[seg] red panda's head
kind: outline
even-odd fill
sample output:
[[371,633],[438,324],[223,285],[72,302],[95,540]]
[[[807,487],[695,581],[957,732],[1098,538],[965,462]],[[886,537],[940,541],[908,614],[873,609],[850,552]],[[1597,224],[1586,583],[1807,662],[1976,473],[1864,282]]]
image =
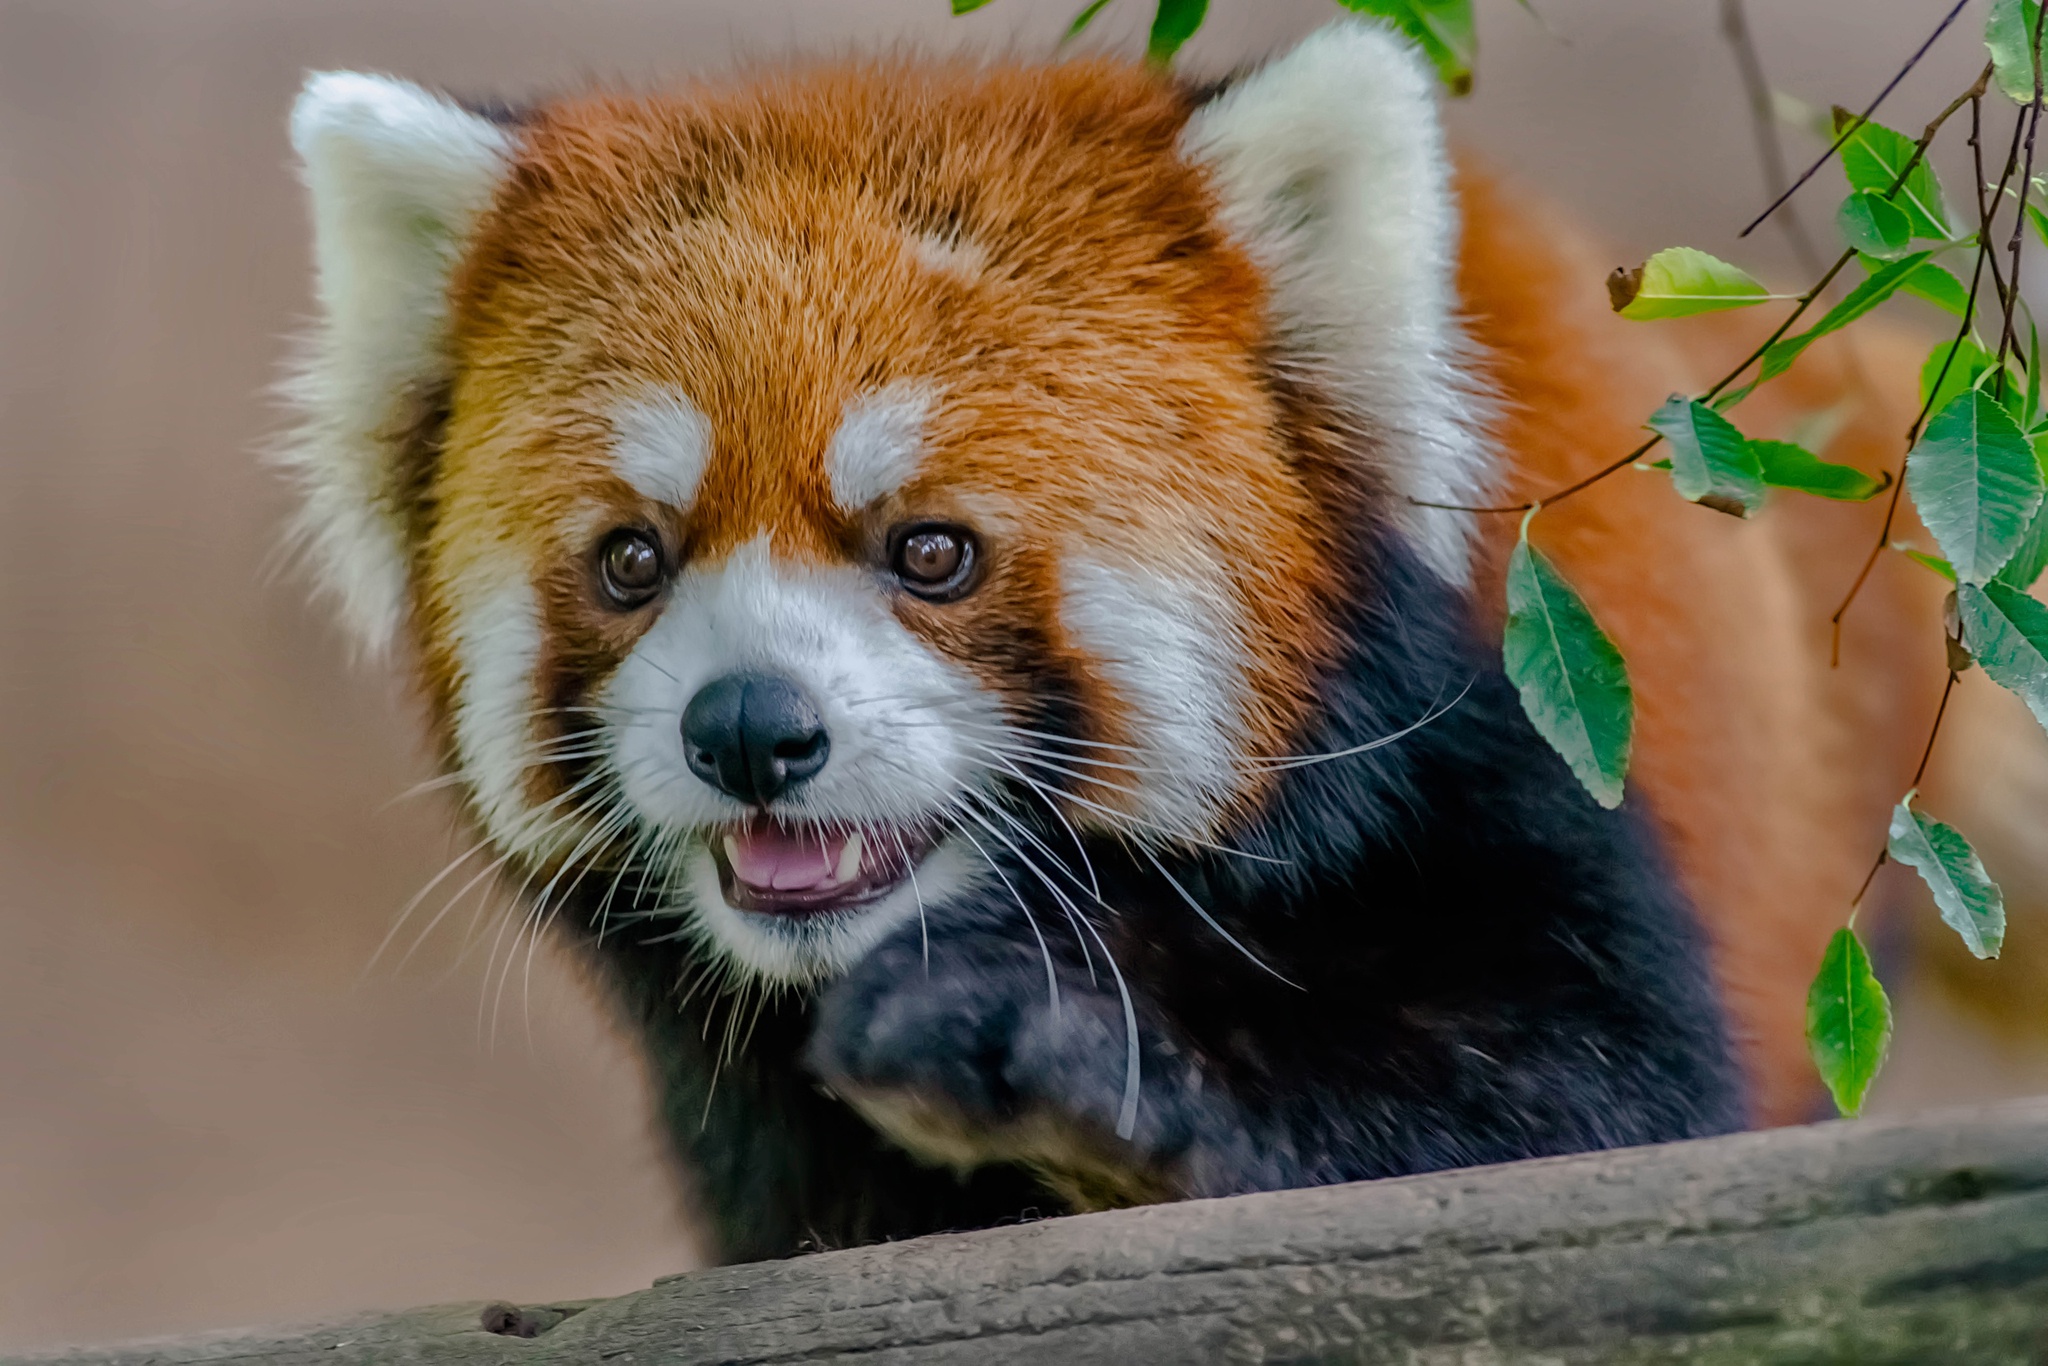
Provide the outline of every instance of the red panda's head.
[[1486,480],[1450,313],[1455,224],[1428,76],[1392,35],[1347,23],[1206,101],[1139,67],[1099,61],[1028,67],[905,62],[826,66],[662,96],[567,99],[499,123],[390,78],[330,73],[309,81],[292,123],[312,193],[324,324],[295,388],[306,419],[287,455],[307,491],[303,536],[367,642],[409,637],[448,753],[492,842],[528,867],[633,867],[695,935],[737,968],[795,982],[836,972],[892,927],[992,872],[988,855],[1038,838],[1006,803],[1038,801],[1067,832],[1113,832],[1153,846],[1217,839],[1260,801],[1264,774],[1310,720],[1344,594],[1346,527],[1382,515],[1447,579],[1466,573],[1462,520],[1407,501],[1469,499]]

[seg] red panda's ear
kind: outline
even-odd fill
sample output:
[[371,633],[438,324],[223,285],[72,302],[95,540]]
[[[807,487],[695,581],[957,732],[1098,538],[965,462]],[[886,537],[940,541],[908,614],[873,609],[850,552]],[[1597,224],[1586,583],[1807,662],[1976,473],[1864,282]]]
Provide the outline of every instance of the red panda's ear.
[[1432,567],[1454,582],[1466,582],[1471,516],[1415,506],[1409,499],[1467,503],[1483,498],[1493,471],[1479,432],[1482,411],[1456,315],[1457,212],[1451,189],[1451,164],[1437,112],[1434,77],[1404,37],[1375,23],[1347,20],[1329,25],[1197,110],[1183,137],[1184,154],[1209,168],[1228,225],[1269,274],[1279,335],[1292,363],[1309,369],[1371,437],[1398,503],[1393,513]]
[[375,652],[387,646],[404,615],[406,548],[392,480],[406,405],[445,379],[449,280],[477,218],[488,207],[509,163],[510,132],[422,88],[387,77],[333,71],[309,76],[292,112],[291,137],[310,193],[320,322],[288,389],[302,420],[283,450],[283,460],[301,481],[305,502],[296,533],[363,644]]

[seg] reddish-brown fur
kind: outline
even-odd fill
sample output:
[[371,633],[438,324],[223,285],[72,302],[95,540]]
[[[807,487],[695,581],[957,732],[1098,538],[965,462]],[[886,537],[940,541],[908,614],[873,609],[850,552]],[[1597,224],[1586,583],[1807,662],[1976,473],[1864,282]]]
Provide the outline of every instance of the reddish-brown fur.
[[[1938,580],[1906,563],[1881,563],[1844,626],[1840,668],[1830,668],[1830,615],[1875,540],[1885,509],[1781,494],[1750,523],[1683,503],[1663,477],[1625,471],[1541,514],[1531,533],[1581,590],[1627,658],[1638,706],[1631,786],[1649,797],[1716,945],[1719,973],[1755,1085],[1758,1118],[1769,1123],[1810,1117],[1820,1100],[1804,1044],[1805,993],[1828,936],[1839,927],[1883,837],[1887,809],[1908,785],[1942,688]],[[1601,284],[1607,268],[1577,232],[1475,173],[1461,183],[1467,221],[1461,287],[1474,329],[1508,402],[1500,431],[1514,467],[1505,500],[1556,491],[1640,443],[1642,421],[1671,391],[1701,392],[1768,332],[1769,321],[1743,316],[1660,323],[1629,323],[1611,314]],[[1828,455],[1871,471],[1898,470],[1918,360],[1894,336],[1860,332],[1861,366],[1879,379],[1867,392],[1852,386],[1841,349],[1817,348],[1802,365],[1746,402],[1735,415],[1751,435],[1781,436],[1795,419],[1853,398],[1856,408]],[[1517,518],[1489,519],[1493,571],[1481,596],[1491,604]]]
[[[940,614],[905,600],[906,622],[974,669],[978,644],[997,632],[1047,631],[1057,622],[1055,571],[1064,546],[1098,545],[1166,562],[1220,557],[1234,575],[1252,667],[1252,746],[1276,751],[1303,715],[1310,673],[1327,650],[1315,597],[1326,585],[1315,505],[1273,436],[1276,416],[1256,359],[1264,334],[1263,283],[1245,254],[1218,231],[1205,179],[1172,152],[1189,107],[1183,95],[1124,65],[1084,63],[1055,68],[850,67],[658,99],[585,99],[547,107],[525,134],[517,168],[457,278],[454,343],[459,372],[428,553],[427,617],[458,556],[507,529],[545,541],[566,525],[602,526],[580,504],[662,521],[609,472],[600,413],[605,399],[651,382],[678,385],[713,419],[715,454],[689,515],[665,527],[683,559],[712,561],[761,534],[791,558],[874,563],[881,533],[908,515],[970,518],[985,538],[989,579],[970,601]],[[921,473],[871,516],[849,517],[830,504],[822,455],[850,399],[893,380],[934,381],[940,393]],[[632,640],[566,583],[550,604],[551,634],[586,658],[616,657]],[[921,265],[912,248],[916,232],[961,236],[988,257],[973,275]],[[532,544],[539,563],[583,564],[587,545]]]
[[[515,170],[456,277],[453,343],[457,379],[430,503],[418,603],[431,687],[444,714],[451,694],[450,593],[484,550],[507,545],[543,574],[554,670],[601,675],[642,629],[590,607],[590,536],[618,519],[653,522],[679,557],[713,559],[759,535],[798,560],[872,563],[882,529],[908,515],[971,518],[989,539],[988,586],[945,614],[904,601],[904,620],[971,669],[990,634],[1036,631],[1090,672],[1057,630],[1056,569],[1067,546],[1135,547],[1161,562],[1215,556],[1233,576],[1251,665],[1253,750],[1280,752],[1303,715],[1314,670],[1327,655],[1328,507],[1287,459],[1284,414],[1260,377],[1267,297],[1255,266],[1218,228],[1203,176],[1174,155],[1187,97],[1128,66],[1081,63],[1048,69],[854,65],[652,99],[591,98],[548,106],[526,130]],[[1649,799],[1712,933],[1764,1120],[1800,1118],[1816,1096],[1801,1042],[1805,985],[1908,775],[1939,685],[1928,585],[1881,570],[1845,635],[1841,669],[1827,668],[1828,615],[1883,511],[1785,498],[1747,525],[1681,502],[1664,479],[1626,472],[1542,515],[1535,536],[1581,588],[1628,658],[1640,706],[1632,786]],[[1614,320],[1600,290],[1604,269],[1566,229],[1467,174],[1462,293],[1491,378],[1507,400],[1498,429],[1509,498],[1549,491],[1626,449],[1667,392],[1700,390],[1755,329],[1746,322],[1648,326]],[[849,398],[895,379],[936,381],[941,393],[921,474],[873,516],[848,517],[829,500],[822,454]],[[640,502],[605,459],[604,404],[648,382],[679,385],[713,418],[714,455],[693,510],[677,517]],[[1824,350],[1742,410],[1748,429],[1770,435],[1844,391],[1838,360]],[[1831,454],[1870,469],[1893,464],[1908,413],[1871,399]],[[987,254],[978,272],[932,269],[911,248],[918,232],[965,239]],[[1513,518],[1490,518],[1480,595],[1492,603]],[[1102,739],[1122,738],[1110,706]]]

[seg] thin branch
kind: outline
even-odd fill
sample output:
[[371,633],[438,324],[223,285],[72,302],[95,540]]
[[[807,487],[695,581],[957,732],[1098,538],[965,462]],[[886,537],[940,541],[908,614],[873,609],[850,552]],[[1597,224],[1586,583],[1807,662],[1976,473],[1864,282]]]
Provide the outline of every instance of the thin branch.
[[[1963,342],[1969,337],[1986,264],[1997,275],[1995,249],[1991,247],[1993,218],[2018,163],[2022,115],[2015,125],[2015,134],[1996,192],[1988,196],[1978,190],[1979,214],[1977,257],[1965,310],[1936,382],[1930,389],[1906,437],[1907,457],[1916,443],[1942,381],[1946,377]],[[1831,668],[1839,665],[1843,621],[1883,552],[1889,545],[1905,485],[1905,456],[1901,463],[1879,534],[1844,598],[1831,615]],[[1983,184],[1981,165],[1981,100],[1987,81],[1983,75],[1969,96],[1972,107],[1972,147],[1978,186]],[[2001,294],[2001,304],[2010,309],[2007,297]]]
[[1918,789],[1924,780],[1946,713],[1949,702],[1959,677],[1956,671],[1951,669],[1948,673],[1941,700],[1920,758],[1911,781],[1908,785],[1909,790]]
[[[1973,110],[1972,152],[1979,208],[1979,233],[1980,251],[1996,215],[1998,204],[1997,197],[1987,196],[1988,183],[1984,176],[1981,144],[1978,140],[1977,115]],[[2007,168],[2000,181],[1998,193],[2002,195],[2011,173],[2011,166],[2021,146],[2023,123],[2016,118],[2011,146],[2008,153]],[[2005,281],[1995,251],[1984,258],[1990,270],[1995,293],[2003,306],[2006,295]]]
[[[1539,498],[1516,504],[1483,506],[1433,502],[1410,499],[1417,506],[1487,514],[1523,513],[1539,505],[1551,505],[1587,488],[1637,461],[1663,441],[1662,434],[1652,437],[1620,458],[1573,483]],[[1856,255],[1852,249],[1838,258],[1818,282],[1806,292],[1798,296],[1795,307],[1760,344],[1700,397],[1701,401],[1708,401],[1720,394],[1782,337]]]
[[2027,200],[2031,187],[2036,135],[2043,107],[2043,79],[2041,51],[2044,24],[2048,24],[2048,7],[2038,8],[2032,40],[2033,96],[2027,111],[2025,157],[2018,188],[2018,201],[2009,247],[2011,255],[2011,287],[2005,296],[1995,382],[2002,399],[2005,386],[2005,362],[2015,341],[2014,318],[2020,302],[2021,256],[2027,220]]
[[[1783,197],[1787,192],[1789,177],[1771,88],[1746,17],[1744,0],[1721,0],[1721,30],[1734,52],[1750,111],[1752,128],[1768,194]],[[1777,217],[1780,226],[1803,271],[1810,277],[1822,269],[1820,253],[1792,204],[1786,203]]]
[[[1938,708],[1913,777],[1908,786],[1908,792],[1919,789],[1929,766],[1959,676],[1952,668],[1948,673]],[[1850,920],[1853,925],[1855,913],[1872,885],[1877,874],[1889,859],[1888,846],[1880,849],[1870,869],[1850,903],[1851,911]]]
[[[1521,514],[1539,505],[1551,505],[1597,483],[1640,459],[1664,440],[1659,434],[1601,469],[1543,497],[1514,504],[1494,505],[1470,505],[1410,499],[1412,505],[1479,514]],[[1858,253],[1851,249],[1844,252],[1812,287],[1797,297],[1795,306],[1768,336],[1726,374],[1698,398],[1707,402],[1721,394],[1783,337]],[[1988,63],[1972,87],[1954,99],[1930,121],[1884,196],[1887,200],[1896,195],[1922,160],[1941,127],[1965,104],[1972,104],[1983,94],[1993,71]]]
[[1935,29],[1860,115],[1841,132],[1823,155],[1739,233],[1737,237],[1745,237],[1783,205],[1847,143],[1872,117],[1880,105],[1925,55],[1966,6],[1969,0],[1958,0]]

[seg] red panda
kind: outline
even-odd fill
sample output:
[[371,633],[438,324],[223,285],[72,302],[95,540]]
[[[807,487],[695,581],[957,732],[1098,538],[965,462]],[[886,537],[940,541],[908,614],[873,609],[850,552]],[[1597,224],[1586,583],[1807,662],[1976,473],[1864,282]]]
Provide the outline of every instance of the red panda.
[[[1909,767],[1941,669],[1913,670],[1939,596],[1881,574],[1828,670],[1825,602],[1873,529],[1867,509],[1777,509],[1752,525],[1710,515],[1626,474],[1545,513],[1538,532],[1622,645],[1642,703],[1629,801],[1600,810],[1524,719],[1495,647],[1508,520],[1442,508],[1534,495],[1613,457],[1666,392],[1701,388],[1726,330],[1634,331],[1604,315],[1600,262],[1448,153],[1423,64],[1386,30],[1346,21],[1221,89],[1196,90],[1134,63],[820,62],[649,95],[593,94],[495,117],[380,75],[312,76],[291,123],[311,195],[322,320],[292,385],[303,419],[284,455],[305,496],[297,536],[364,643],[405,649],[474,823],[536,909],[597,968],[646,1046],[671,1136],[727,1257],[989,1224],[1058,1198],[1085,1207],[1329,1182],[1697,1135],[1804,1116],[1816,1099],[1800,1037],[1805,984]],[[1824,356],[1745,409],[1766,426],[1843,388]],[[1870,401],[1835,450],[1874,468],[1908,417]]]

